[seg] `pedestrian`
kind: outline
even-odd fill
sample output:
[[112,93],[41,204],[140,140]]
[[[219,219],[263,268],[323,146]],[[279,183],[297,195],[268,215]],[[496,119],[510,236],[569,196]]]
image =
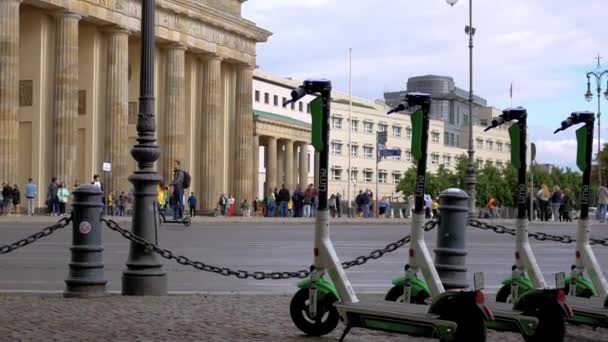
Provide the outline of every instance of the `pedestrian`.
[[303,205],[304,193],[303,195],[302,189],[300,185],[298,185],[292,195],[292,199],[294,207],[294,217],[302,217]]
[[274,217],[275,215],[276,203],[275,199],[276,199],[274,192],[270,189],[266,198],[266,205],[267,209],[266,213],[267,217]]
[[118,215],[121,216],[125,216],[127,202],[127,197],[124,191],[121,191],[121,192],[118,199]]
[[384,218],[382,217],[386,216],[387,209],[389,206],[389,202],[385,199],[387,198],[384,198],[378,202],[379,218]]
[[553,191],[553,192],[550,197],[551,210],[552,212],[553,218],[553,222],[555,222],[559,220],[559,209],[561,205],[562,197],[562,193],[559,186],[555,185]]
[[333,218],[335,218],[336,214],[336,197],[333,193],[328,200],[328,206],[330,210],[331,216]]
[[59,206],[59,214],[61,215],[65,215],[66,213],[66,208],[70,193],[65,184],[65,182],[61,182],[61,183],[57,191],[57,195]]
[[363,216],[365,218],[369,218],[370,216],[371,199],[369,190],[366,190],[362,195]]
[[107,197],[107,207],[108,211],[107,215],[112,216],[114,215],[114,200],[115,202],[114,194],[111,192],[110,192]]
[[34,183],[32,178],[29,178],[25,188],[26,192],[27,215],[29,216],[33,216],[34,214],[35,204],[35,200],[37,196],[37,185]]
[[251,205],[252,204],[248,203],[247,199],[244,199],[242,204],[241,205],[242,216],[245,217],[250,217],[251,213]]
[[13,201],[13,190],[9,183],[7,181],[3,186],[2,190],[3,202],[3,210],[5,215],[9,215],[10,214]]
[[227,214],[227,209],[226,205],[227,199],[224,194],[223,192],[221,195],[220,193],[220,197],[218,201],[218,206],[219,212],[221,216],[226,216]]
[[608,204],[608,189],[606,186],[602,185],[598,188],[598,218],[601,224],[605,222]]
[[497,202],[494,196],[490,195],[487,206],[489,212],[490,218],[494,219],[497,218],[498,218],[497,209]]
[[3,182],[0,188],[0,217],[3,213],[4,203],[4,198],[2,192],[4,191],[2,191],[5,185],[5,183]]
[[311,217],[315,217],[318,206],[318,202],[319,196],[318,190],[313,186],[313,195],[312,199],[313,201],[311,209]]
[[288,210],[287,216],[290,217],[294,217],[294,204],[292,198],[289,198],[288,205],[288,207],[287,212]]
[[58,216],[60,212],[59,207],[59,202],[57,194],[58,194],[59,186],[58,182],[56,177],[53,177],[50,184],[49,185],[47,193],[47,201],[49,209],[50,215],[53,216]]
[[549,209],[549,205],[550,193],[546,184],[542,184],[541,189],[537,192],[536,196],[539,203],[540,217],[542,222],[543,221],[548,221],[549,217],[548,211]]
[[432,203],[432,214],[435,219],[439,217],[439,207],[438,198],[435,198]]
[[424,196],[424,204],[425,214],[425,218],[429,219],[431,218],[431,214],[432,200],[430,195],[426,194]]
[[80,179],[76,179],[74,183],[73,189],[77,189],[80,185],[81,184],[79,180]]
[[255,216],[259,216],[259,212],[258,212],[260,209],[259,197],[256,196],[255,200],[252,203],[252,208],[254,217]]
[[195,217],[196,215],[197,198],[195,197],[194,192],[191,192],[189,198],[188,197],[189,212],[191,217]]
[[173,199],[175,204],[173,207],[173,218],[175,221],[183,219],[184,202],[183,204],[184,188],[188,187],[189,185],[186,180],[187,177],[181,167],[181,162],[178,160],[174,160],[174,178],[171,184],[173,188]]
[[363,213],[363,194],[361,189],[355,199],[356,210],[356,213],[358,217],[361,217]]
[[304,217],[312,217],[311,214],[312,214],[313,196],[314,192],[313,191],[313,184],[309,184],[304,194],[303,216]]
[[165,217],[166,213],[167,194],[166,189],[164,182],[162,182],[157,185],[157,200],[159,212],[161,216]]
[[20,201],[21,197],[20,191],[17,184],[14,184],[13,187],[13,191],[12,196],[13,206],[15,211],[15,215],[20,215],[20,206],[21,202]]
[[287,215],[288,207],[288,203],[290,198],[290,194],[288,188],[287,190],[284,184],[281,186],[281,190],[278,193],[278,195],[276,199],[279,205],[279,212],[281,217],[286,217]]
[[229,208],[229,215],[231,218],[234,214],[235,204],[235,198],[230,194],[228,198]]
[[571,190],[567,187],[564,191],[564,195],[562,200],[563,202],[563,218],[565,222],[570,222],[572,221],[571,216],[570,214],[574,207],[574,205],[571,194]]
[[339,192],[336,195],[336,200],[335,198],[336,203],[336,207],[338,218],[342,217],[341,216],[341,196]]

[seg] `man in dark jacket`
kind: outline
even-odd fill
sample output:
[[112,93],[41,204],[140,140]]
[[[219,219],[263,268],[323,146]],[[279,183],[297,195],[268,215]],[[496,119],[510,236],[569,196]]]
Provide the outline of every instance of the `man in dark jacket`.
[[284,183],[281,187],[281,189],[278,193],[277,197],[277,201],[279,204],[279,208],[281,217],[286,217],[287,215],[288,203],[290,198],[290,194],[288,190],[286,189]]
[[175,160],[174,165],[174,179],[171,184],[173,187],[173,199],[174,203],[173,208],[173,218],[175,221],[183,219],[184,203],[183,199],[184,185],[184,173],[181,169],[181,163],[179,160]]
[[294,217],[302,217],[303,202],[304,196],[300,186],[297,186],[295,191],[293,192],[292,197],[293,204],[294,210]]
[[59,214],[59,202],[58,193],[59,185],[56,177],[53,177],[50,184],[49,185],[48,189],[47,200],[49,204],[49,208],[52,216],[58,216]]

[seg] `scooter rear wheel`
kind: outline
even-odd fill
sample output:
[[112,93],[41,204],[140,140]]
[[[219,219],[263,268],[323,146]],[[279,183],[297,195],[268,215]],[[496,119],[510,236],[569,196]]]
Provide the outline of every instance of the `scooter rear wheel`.
[[472,312],[469,310],[463,311],[462,308],[453,308],[451,311],[441,316],[442,319],[457,322],[457,329],[453,342],[485,342],[487,337],[487,330],[485,321],[481,314],[477,312]]
[[503,285],[499,290],[496,296],[496,301],[498,302],[507,303],[511,303],[511,285]]
[[[385,301],[399,302],[403,302],[404,287],[397,285],[391,288],[385,297]],[[425,291],[421,290],[415,296],[411,296],[410,302],[414,304],[426,304],[425,300],[431,296]]]
[[303,288],[296,293],[292,299],[290,306],[290,313],[292,320],[298,329],[310,336],[321,336],[331,333],[337,326],[340,319],[338,311],[332,304],[338,300],[332,293],[327,294],[322,301],[319,301],[317,305],[317,318],[310,318],[308,310],[309,302],[309,288]]
[[559,342],[564,340],[566,329],[566,320],[561,311],[556,309],[554,305],[545,304],[533,311],[523,313],[523,314],[538,318],[539,322],[534,335],[530,336],[524,336],[526,342],[537,342],[554,341]]

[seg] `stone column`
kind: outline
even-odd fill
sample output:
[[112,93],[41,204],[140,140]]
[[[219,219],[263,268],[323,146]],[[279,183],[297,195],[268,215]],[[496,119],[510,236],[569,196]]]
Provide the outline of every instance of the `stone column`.
[[294,142],[293,146],[293,150],[292,154],[293,158],[292,157],[293,169],[292,175],[293,179],[293,190],[291,191],[295,190],[297,185],[299,184],[298,179],[299,170],[297,166],[298,166],[298,159],[299,161],[298,154],[298,149],[299,143],[295,142]]
[[284,178],[285,172],[285,156],[284,145],[283,141],[280,141],[278,145],[277,158],[277,185],[280,189],[281,185],[285,184],[285,176]]
[[293,161],[293,148],[294,144],[292,140],[286,140],[285,145],[285,158],[284,156],[285,164],[285,185],[287,189],[291,192],[293,192],[295,188],[295,183],[293,177],[293,172],[294,168]]
[[54,98],[53,139],[53,175],[68,186],[73,185],[77,164],[77,155],[78,109],[79,39],[79,24],[80,16],[66,12],[60,12],[55,14],[56,22],[56,42]]
[[106,97],[107,119],[107,127],[105,148],[106,150],[106,159],[112,164],[112,173],[107,185],[107,191],[120,193],[120,191],[128,192],[130,185],[128,182],[128,166],[129,150],[127,133],[128,121],[128,31],[120,28],[111,28],[107,30],[108,34],[107,65],[107,90]]
[[162,165],[159,172],[164,178],[165,182],[170,183],[173,179],[174,160],[178,160],[183,161],[185,154],[185,147],[184,147],[185,135],[185,47],[178,45],[172,45],[167,50],[165,84],[165,110],[162,114],[162,124],[160,129],[162,137]]
[[308,143],[300,143],[299,166],[299,183],[303,190],[305,190],[308,184]]
[[201,175],[201,186],[200,190],[201,206],[203,213],[212,213],[219,199],[219,195],[225,191],[220,180],[224,174],[224,159],[221,157],[224,155],[223,130],[224,103],[222,85],[222,58],[218,56],[211,56],[203,60],[202,89],[202,100],[201,133],[201,143],[200,147],[201,153],[200,165]]
[[251,202],[252,196],[252,179],[251,179],[253,163],[252,152],[252,139],[254,132],[253,121],[252,98],[252,84],[253,68],[250,66],[238,66],[236,73],[236,88],[235,111],[235,127],[234,131],[235,143],[235,149],[233,173],[234,195],[237,204],[246,199]]
[[20,0],[2,0],[0,3],[0,181],[17,182],[18,127],[19,91],[19,14]]
[[255,135],[253,138],[253,157],[252,178],[253,176],[252,193],[253,195],[252,200],[259,196],[259,136]]
[[269,190],[273,190],[277,185],[277,139],[274,137],[267,137],[266,154],[266,187],[264,190],[264,195],[268,195]]

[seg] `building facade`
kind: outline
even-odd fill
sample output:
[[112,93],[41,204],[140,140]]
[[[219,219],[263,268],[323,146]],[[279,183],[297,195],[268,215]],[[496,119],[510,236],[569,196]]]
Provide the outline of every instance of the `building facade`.
[[[94,174],[101,174],[108,191],[119,192],[132,189],[127,179],[136,166],[129,152],[135,141],[139,91],[141,1],[137,0],[27,0],[1,0],[0,5],[0,181],[24,185],[30,176],[41,186],[37,206],[44,206],[47,185],[53,176],[70,187],[77,182],[89,182]],[[156,0],[156,58],[155,62],[157,138],[163,152],[156,168],[166,181],[172,179],[172,162],[179,159],[192,176],[191,190],[198,194],[203,208],[213,208],[220,192],[230,192],[237,198],[251,198],[257,191],[257,183],[253,181],[256,136],[252,107],[252,74],[256,64],[256,44],[267,40],[271,33],[240,16],[242,0]],[[101,167],[104,162],[111,163],[111,171],[104,174]]]

